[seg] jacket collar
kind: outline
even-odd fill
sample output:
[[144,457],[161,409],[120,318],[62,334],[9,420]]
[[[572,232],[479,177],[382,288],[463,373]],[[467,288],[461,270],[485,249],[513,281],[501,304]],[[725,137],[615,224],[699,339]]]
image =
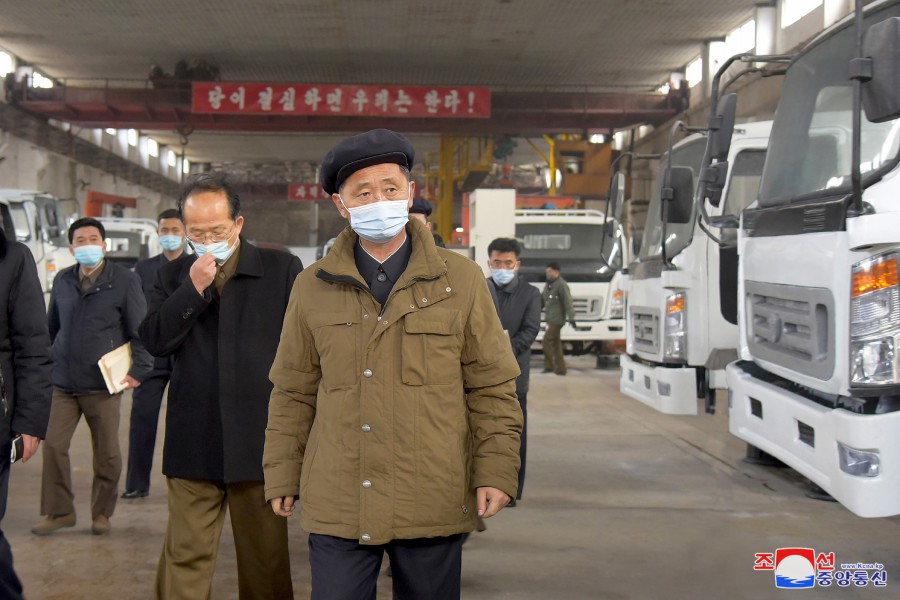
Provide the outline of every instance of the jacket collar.
[[[407,223],[406,230],[411,239],[412,251],[408,265],[395,286],[398,290],[413,281],[421,279],[436,279],[447,272],[446,264],[437,251],[431,231],[424,224],[414,219]],[[356,266],[354,255],[354,247],[360,237],[348,226],[339,235],[329,253],[319,262],[316,277],[322,280],[351,283],[367,289]]]
[[239,237],[241,245],[239,261],[235,275],[242,275],[254,277],[262,277],[264,274],[264,270],[261,253],[258,248],[251,244],[242,236]]

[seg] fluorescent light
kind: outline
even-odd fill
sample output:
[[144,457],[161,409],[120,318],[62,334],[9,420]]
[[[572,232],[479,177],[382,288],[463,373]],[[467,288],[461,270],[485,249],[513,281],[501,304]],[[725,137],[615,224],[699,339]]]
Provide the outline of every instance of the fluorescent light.
[[168,153],[167,162],[170,168],[171,167],[176,167],[176,160],[177,156],[175,152],[174,151],[170,149]]
[[136,147],[138,143],[138,133],[136,129],[127,129],[127,136],[128,144],[133,147]]
[[185,158],[183,161],[182,166],[182,170],[184,174],[189,174],[190,172],[190,161]]
[[589,143],[597,144],[601,144],[605,142],[605,136],[602,134],[592,134],[589,138]]
[[104,131],[108,134],[112,136],[118,135],[117,134],[117,130],[113,128],[106,128]]
[[159,157],[159,145],[157,141],[151,138],[148,138],[147,143],[147,151],[149,156],[154,157]]

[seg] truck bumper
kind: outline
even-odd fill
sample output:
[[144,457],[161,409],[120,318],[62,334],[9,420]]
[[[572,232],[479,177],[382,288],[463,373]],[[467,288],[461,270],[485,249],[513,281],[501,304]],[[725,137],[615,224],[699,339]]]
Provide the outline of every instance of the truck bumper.
[[634,360],[629,355],[622,353],[620,357],[621,374],[620,379],[620,392],[632,398],[638,400],[664,414],[697,415],[697,397],[696,370],[690,367],[668,368],[657,366],[648,366]]
[[[626,336],[625,331],[626,319],[611,319],[600,321],[577,321],[574,329],[567,323],[562,327],[560,334],[562,341],[613,341],[624,340]],[[542,322],[535,342],[540,342],[546,331],[546,323]]]
[[[871,415],[861,415],[841,409],[828,408],[799,395],[762,380],[745,370],[738,361],[727,366],[726,374],[729,391],[729,429],[732,434],[779,459],[818,485],[851,511],[862,517],[882,517],[900,514],[900,412]],[[839,442],[851,448],[879,453],[881,474],[875,477],[854,476],[844,472],[840,466]]]

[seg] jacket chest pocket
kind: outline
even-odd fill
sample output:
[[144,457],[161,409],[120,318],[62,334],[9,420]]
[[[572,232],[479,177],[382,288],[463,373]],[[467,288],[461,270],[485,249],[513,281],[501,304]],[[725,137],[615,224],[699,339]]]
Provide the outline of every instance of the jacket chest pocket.
[[405,385],[434,385],[458,383],[462,381],[460,357],[462,348],[462,323],[460,311],[431,307],[427,309],[404,316],[404,328],[401,344],[401,379]]
[[310,316],[308,321],[319,355],[322,374],[322,384],[326,390],[354,386],[358,380],[358,349],[361,343],[361,320],[358,311],[343,311],[339,312],[320,312]]

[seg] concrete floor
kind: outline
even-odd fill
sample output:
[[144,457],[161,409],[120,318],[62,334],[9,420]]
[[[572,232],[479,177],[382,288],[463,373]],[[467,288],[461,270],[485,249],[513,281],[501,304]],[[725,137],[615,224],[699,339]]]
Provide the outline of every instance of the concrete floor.
[[[464,550],[463,598],[470,600],[505,598],[529,599],[764,599],[792,596],[792,590],[777,590],[772,572],[753,572],[754,553],[797,546],[835,553],[836,562],[881,562],[888,573],[888,588],[816,588],[816,598],[897,598],[895,577],[900,577],[900,518],[863,520],[839,505],[806,499],[803,481],[790,469],[768,469],[743,463],[744,445],[727,433],[727,415],[678,417],[662,415],[618,393],[618,369],[596,370],[590,357],[569,358],[570,372],[566,378],[542,374],[536,357],[529,397],[529,459],[524,501],[487,522],[489,531],[471,536]],[[152,599],[154,575],[166,523],[166,506],[162,476],[156,472],[149,498],[118,504],[110,537],[96,538],[89,533],[90,441],[86,424],[81,423],[72,447],[79,525],[42,539],[28,532],[38,517],[40,459],[13,468],[9,507],[3,527],[12,544],[18,571],[30,600],[93,599]],[[230,530],[225,526],[212,598],[216,600],[237,599],[235,557]],[[305,535],[294,521],[290,528],[295,597],[308,598],[309,580]],[[128,397],[122,409],[121,440],[127,449]],[[390,578],[382,577],[377,598],[390,598]]]

